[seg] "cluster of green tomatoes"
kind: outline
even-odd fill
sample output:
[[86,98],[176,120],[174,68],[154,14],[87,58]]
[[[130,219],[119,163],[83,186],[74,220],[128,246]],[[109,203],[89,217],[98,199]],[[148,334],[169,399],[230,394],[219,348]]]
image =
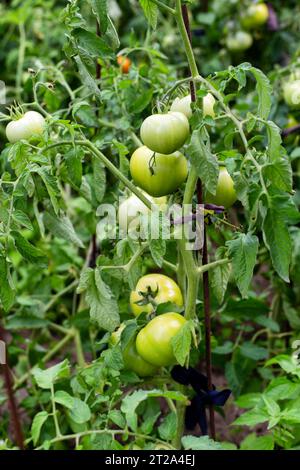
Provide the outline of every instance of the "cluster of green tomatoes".
[[[144,145],[140,147],[132,154],[130,162],[130,171],[134,182],[144,193],[151,203],[159,206],[162,211],[167,205],[167,197],[175,192],[187,179],[189,168],[187,159],[180,150],[189,138],[190,134],[189,120],[192,116],[192,106],[191,95],[180,98],[176,98],[172,104],[169,112],[162,114],[154,114],[146,118],[142,124],[140,134]],[[215,196],[206,192],[205,202],[228,208],[232,206],[237,198],[233,181],[225,166],[221,166],[219,174],[219,178]],[[137,228],[137,214],[145,215],[150,211],[135,195],[131,195],[119,206],[119,218],[120,228],[125,231],[130,227]],[[215,97],[209,92],[203,99],[203,115],[215,118]]]
[[[172,340],[180,331],[186,321],[183,315],[175,312],[169,312],[153,317],[138,333],[134,338],[129,341],[123,351],[124,368],[134,371],[138,375],[142,377],[153,376],[159,368],[169,366],[175,364],[176,360],[173,353]],[[175,281],[167,276],[162,274],[153,273],[143,276],[138,282],[135,289],[131,292],[130,299],[130,303],[131,311],[136,317],[143,313],[151,316],[156,306],[169,302],[175,305],[179,308],[183,308],[183,298],[181,290]],[[111,345],[117,344],[121,339],[122,333],[125,328],[125,324],[122,324],[111,336]]]
[[[136,150],[131,157],[130,164],[131,175],[137,186],[143,190],[145,196],[152,202],[162,207],[167,204],[167,196],[175,192],[184,182],[188,176],[189,166],[186,158],[180,151],[190,136],[190,129],[189,120],[192,116],[192,104],[191,95],[176,99],[172,104],[169,112],[162,114],[154,114],[146,118],[142,124],[140,134],[144,145]],[[176,363],[173,351],[172,340],[180,331],[186,322],[184,316],[173,311],[153,317],[157,306],[163,303],[169,303],[183,309],[183,297],[180,288],[174,280],[162,274],[151,273],[144,276],[140,279],[130,296],[130,305],[132,313],[137,317],[144,312],[150,320],[126,346],[123,351],[124,364],[126,368],[132,370],[142,377],[151,376],[161,367],[166,367]],[[205,194],[205,201],[228,208],[237,200],[232,178],[225,167],[221,167],[215,195]],[[124,227],[126,218],[131,221],[137,212],[147,214],[148,208],[133,194],[119,208],[119,223]],[[203,115],[215,118],[215,98],[209,92],[203,99]],[[114,345],[122,339],[122,333],[125,328],[125,323],[117,331],[112,334],[110,343]]]
[[241,14],[240,19],[240,24],[241,28],[229,34],[226,39],[226,46],[229,51],[233,53],[236,53],[244,51],[248,49],[252,46],[253,42],[253,37],[251,31],[261,27],[267,23],[269,16],[269,10],[267,4],[263,2],[261,3],[256,3],[251,5]]

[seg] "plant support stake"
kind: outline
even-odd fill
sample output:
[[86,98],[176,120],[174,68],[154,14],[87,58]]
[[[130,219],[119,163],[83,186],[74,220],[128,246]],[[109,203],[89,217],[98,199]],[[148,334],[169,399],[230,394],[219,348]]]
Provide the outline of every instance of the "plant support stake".
[[[207,270],[203,275],[204,314],[205,322],[205,334],[206,368],[206,372],[208,380],[208,386],[209,390],[213,390],[212,381],[212,371],[211,348],[211,328],[210,301],[209,278],[209,274]],[[210,435],[214,440],[216,436],[215,431],[215,424],[214,405],[209,405],[209,411]],[[182,14],[185,26],[190,42],[192,38],[191,33],[187,5],[182,5]],[[202,265],[208,265],[207,241],[207,237],[205,223],[204,225],[203,244]],[[199,178],[197,185],[198,204],[203,204],[203,190],[201,181]],[[195,83],[191,80],[190,85],[192,103],[196,101]]]
[[[24,449],[24,440],[22,428],[19,414],[15,396],[12,383],[11,374],[8,363],[8,358],[6,353],[6,363],[0,366],[3,372],[5,387],[6,387],[9,406],[10,407],[11,419],[15,436],[17,446],[22,450]],[[0,340],[5,341],[5,331],[0,325]]]

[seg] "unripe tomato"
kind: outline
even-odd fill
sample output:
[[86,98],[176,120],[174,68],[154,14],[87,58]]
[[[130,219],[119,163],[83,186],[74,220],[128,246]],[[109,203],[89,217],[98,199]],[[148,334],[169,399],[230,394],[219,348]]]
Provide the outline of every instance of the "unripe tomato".
[[234,187],[234,183],[230,175],[225,167],[221,167],[220,170],[216,192],[215,196],[207,192],[206,197],[206,202],[214,204],[219,206],[223,206],[226,208],[230,207],[236,202],[237,198],[236,192]]
[[143,293],[147,294],[150,289],[153,293],[153,299],[156,305],[168,302],[178,305],[179,307],[183,306],[183,299],[181,291],[179,287],[175,281],[167,276],[160,274],[154,274],[156,273],[146,275],[140,278],[136,286],[135,290],[131,292],[130,299],[130,304],[132,312],[136,316],[140,315],[142,312],[151,313],[153,310],[153,306],[149,303],[145,305],[136,304],[144,299]]
[[143,189],[150,195],[154,197],[160,197],[168,195],[176,191],[181,184],[186,180],[188,172],[188,164],[186,159],[183,154],[177,152],[167,155],[156,153],[145,146],[142,146],[135,151],[132,156],[130,162],[130,169],[131,175],[136,185]]
[[261,3],[259,4],[254,4],[249,7],[246,11],[244,15],[242,16],[241,21],[242,26],[248,29],[259,27],[266,23],[269,17],[269,12],[268,7],[265,3]]
[[[191,95],[187,95],[186,97],[182,98],[176,98],[172,104],[171,111],[179,112],[183,113],[189,120],[192,116],[192,110],[191,105],[192,101],[191,99]],[[215,114],[214,110],[215,100],[214,96],[209,92],[203,99],[203,112],[204,116],[208,115],[214,118]]]
[[177,112],[170,112],[166,114],[154,114],[145,119],[141,127],[141,139],[146,146],[153,151],[163,154],[171,154],[181,148],[189,136],[190,131],[188,119],[183,113]]
[[117,330],[116,330],[112,332],[110,337],[109,344],[112,346],[114,346],[120,342],[121,336],[122,333],[125,328],[126,325],[123,323],[122,323]]
[[226,45],[229,51],[234,52],[240,52],[250,48],[251,47],[253,43],[253,39],[251,35],[247,32],[243,31],[239,31],[232,35],[229,35],[226,40]]
[[211,116],[213,119],[215,116],[214,106],[216,101],[214,97],[211,93],[208,93],[203,99],[203,112],[204,116]]
[[158,316],[153,319],[138,333],[136,341],[136,347],[139,354],[148,362],[159,367],[169,366],[176,363],[171,342],[173,337],[177,334],[186,322],[185,318],[178,313],[170,312]]
[[299,123],[295,118],[294,116],[290,114],[289,116],[288,114],[288,118],[287,123],[285,127],[286,128],[290,128],[298,125]]
[[290,81],[285,84],[283,88],[284,99],[287,105],[292,108],[296,109],[300,109],[300,79],[294,81]]
[[[127,233],[127,231],[135,230],[139,225],[141,215],[146,215],[150,213],[150,209],[134,194],[123,201],[119,207],[119,222],[120,230]],[[152,204],[156,204],[163,212],[167,206],[167,197],[154,198],[143,192],[146,197]]]
[[136,348],[135,339],[129,342],[128,346],[124,349],[123,354],[123,359],[124,365],[126,369],[131,370],[141,377],[154,376],[157,371],[157,367],[143,359],[138,353]]
[[6,135],[9,142],[14,143],[20,140],[28,140],[33,136],[42,134],[44,129],[45,121],[44,117],[39,113],[35,111],[28,111],[20,119],[12,121],[7,125],[6,130]]
[[120,66],[122,73],[126,74],[130,72],[129,71],[131,67],[132,62],[131,61],[128,57],[125,57],[121,55],[117,57],[117,62]]
[[189,120],[192,116],[192,110],[191,105],[192,101],[191,99],[191,95],[187,95],[186,97],[180,98],[177,97],[173,102],[170,109],[173,112],[180,112],[186,116]]

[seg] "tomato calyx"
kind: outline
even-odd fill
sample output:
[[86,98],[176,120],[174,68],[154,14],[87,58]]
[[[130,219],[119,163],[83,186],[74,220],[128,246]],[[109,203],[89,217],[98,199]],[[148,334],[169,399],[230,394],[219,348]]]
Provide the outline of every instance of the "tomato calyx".
[[17,121],[23,118],[25,114],[24,110],[21,104],[14,102],[14,104],[6,109],[9,111],[9,115],[12,121]]
[[146,291],[138,291],[138,294],[143,298],[133,303],[139,306],[143,306],[146,305],[151,304],[153,308],[153,312],[155,312],[157,307],[157,302],[156,304],[155,298],[157,297],[159,290],[159,286],[157,285],[155,290],[149,286],[147,286]]

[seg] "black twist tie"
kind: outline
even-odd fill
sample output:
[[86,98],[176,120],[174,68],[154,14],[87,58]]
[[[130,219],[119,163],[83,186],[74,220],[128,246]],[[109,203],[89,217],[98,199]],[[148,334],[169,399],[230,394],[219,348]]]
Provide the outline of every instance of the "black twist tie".
[[228,399],[231,393],[231,389],[225,389],[221,391],[217,391],[214,385],[212,390],[208,390],[208,380],[206,376],[191,367],[187,368],[177,365],[171,370],[171,375],[174,381],[186,386],[191,385],[196,394],[196,396],[191,400],[191,404],[187,407],[185,421],[187,429],[193,430],[197,424],[199,424],[202,434],[207,436],[207,427],[206,406],[224,406]]

